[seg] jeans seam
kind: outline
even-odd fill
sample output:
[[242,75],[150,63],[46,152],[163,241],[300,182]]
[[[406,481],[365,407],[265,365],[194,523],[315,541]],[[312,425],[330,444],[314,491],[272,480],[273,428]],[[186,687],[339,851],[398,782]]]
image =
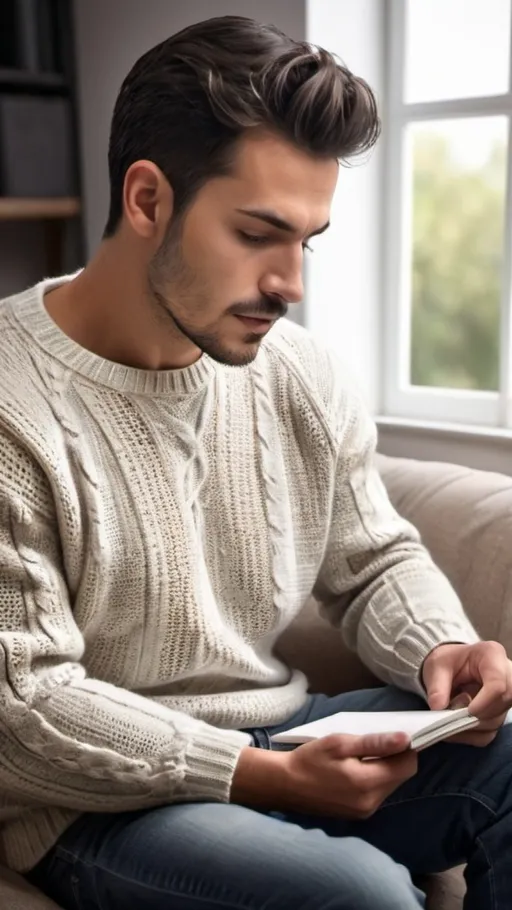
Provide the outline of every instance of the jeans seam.
[[57,844],[55,847],[55,854],[64,860],[69,862],[70,860],[74,863],[79,862],[84,863],[84,865],[90,865],[82,858],[77,854],[73,853],[67,848]]
[[[76,871],[79,865],[87,869],[94,870],[95,865],[76,854],[58,844],[55,846],[55,856],[65,862],[70,866],[70,881],[74,896],[78,907],[81,907],[81,902],[80,895],[77,891],[75,879],[77,879]],[[98,910],[102,910],[103,906],[97,891],[95,875],[92,878],[92,886],[94,893],[94,897]]]
[[480,848],[484,854],[488,864],[489,872],[489,886],[490,894],[492,901],[492,907],[488,910],[494,910],[496,907],[496,901],[495,882],[493,866],[487,851],[485,845],[480,837],[476,838],[476,839]]
[[440,793],[424,794],[413,797],[405,797],[397,800],[387,801],[382,805],[381,809],[391,808],[428,799],[438,799],[447,797],[451,798],[455,797],[460,798],[469,798],[476,802],[483,807],[494,816],[497,816],[496,808],[488,804],[481,796],[481,795],[469,790],[461,790],[452,792],[450,791]]

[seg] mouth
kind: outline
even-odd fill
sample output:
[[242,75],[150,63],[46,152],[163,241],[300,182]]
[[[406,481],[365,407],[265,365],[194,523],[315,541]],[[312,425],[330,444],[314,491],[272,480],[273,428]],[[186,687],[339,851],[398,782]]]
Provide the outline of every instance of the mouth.
[[269,330],[275,321],[275,318],[261,318],[237,315],[235,314],[237,319],[238,319],[248,328],[252,331],[258,333],[263,333]]

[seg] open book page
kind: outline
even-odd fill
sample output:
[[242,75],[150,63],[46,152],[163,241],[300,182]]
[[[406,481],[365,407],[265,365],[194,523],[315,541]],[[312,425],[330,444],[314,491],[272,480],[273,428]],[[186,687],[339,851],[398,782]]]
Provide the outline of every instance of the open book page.
[[467,707],[456,710],[432,711],[428,710],[387,712],[341,712],[272,736],[272,741],[284,743],[302,743],[333,734],[363,735],[376,733],[405,732],[411,737],[411,748],[420,749],[478,724],[478,719],[469,714]]

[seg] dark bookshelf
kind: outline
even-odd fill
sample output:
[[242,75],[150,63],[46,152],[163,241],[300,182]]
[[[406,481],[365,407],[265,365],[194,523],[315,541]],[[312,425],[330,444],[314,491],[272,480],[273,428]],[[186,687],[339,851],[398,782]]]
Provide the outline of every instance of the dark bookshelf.
[[72,31],[71,0],[0,0],[0,68],[10,73],[38,75],[60,75],[65,79],[70,76],[69,67],[70,57],[66,47]]
[[0,222],[38,220],[44,226],[48,273],[61,270],[67,220],[80,218],[81,211],[73,31],[72,0],[0,0]]
[[17,69],[0,68],[0,90],[8,88],[40,91],[51,90],[62,90],[67,91],[68,85],[65,77],[63,74],[48,72]]

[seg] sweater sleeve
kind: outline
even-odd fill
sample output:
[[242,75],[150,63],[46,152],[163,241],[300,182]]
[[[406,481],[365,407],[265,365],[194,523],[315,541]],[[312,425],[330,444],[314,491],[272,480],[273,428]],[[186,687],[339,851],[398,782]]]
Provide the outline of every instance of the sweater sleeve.
[[[48,481],[39,466],[6,431],[0,431],[0,790],[19,797],[26,805],[63,807],[80,811],[124,811],[181,801],[228,801],[232,777],[241,749],[250,743],[249,735],[236,731],[222,730],[103,681],[89,678],[83,665],[84,640],[74,619],[64,576],[56,515],[48,514]],[[22,491],[18,482],[20,459],[23,465]]]
[[383,681],[424,694],[420,679],[421,664],[433,648],[444,642],[476,643],[479,639],[449,581],[434,564],[415,529],[398,515],[392,506],[374,463],[376,443],[376,427],[357,396],[349,393],[338,410],[342,416],[339,425],[330,528],[324,557],[315,590],[322,612],[334,626],[341,627],[347,645],[358,653],[367,666]]

